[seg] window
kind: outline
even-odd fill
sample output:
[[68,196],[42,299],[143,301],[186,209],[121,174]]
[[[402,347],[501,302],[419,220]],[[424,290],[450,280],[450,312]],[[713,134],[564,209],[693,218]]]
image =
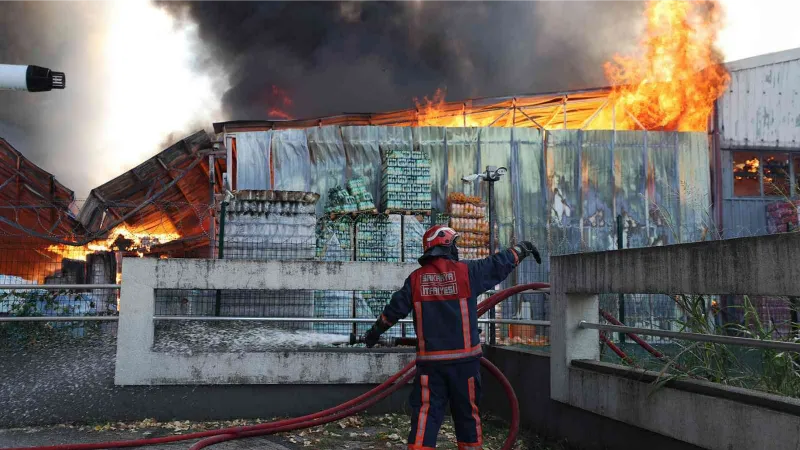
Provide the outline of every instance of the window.
[[733,152],[734,193],[735,197],[761,197],[760,172],[760,162],[758,153],[742,152]]
[[763,168],[763,188],[765,196],[791,197],[789,159],[788,154],[777,154],[769,153],[762,155],[761,159]]
[[737,152],[732,152],[733,178],[733,192],[735,197],[795,197],[800,196],[800,155],[785,153]]

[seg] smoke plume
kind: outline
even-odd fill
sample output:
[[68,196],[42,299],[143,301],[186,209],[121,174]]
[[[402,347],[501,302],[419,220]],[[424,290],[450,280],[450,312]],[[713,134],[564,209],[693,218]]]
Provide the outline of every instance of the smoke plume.
[[346,2],[166,2],[153,4],[140,1],[116,2],[0,2],[0,63],[34,64],[66,72],[67,89],[45,93],[0,92],[0,133],[35,163],[52,173],[82,199],[89,190],[143,161],[193,129],[209,127],[213,121],[240,119],[301,118],[349,112],[375,112],[413,107],[413,99],[431,95],[439,88],[445,88],[448,100],[562,90],[605,85],[602,65],[617,52],[627,53],[635,43],[643,5],[639,2]]
[[104,78],[107,74],[102,71],[90,38],[82,33],[91,33],[104,28],[102,21],[102,3],[90,6],[101,12],[92,12],[87,4],[63,2],[0,2],[0,63],[11,64],[38,65],[66,73],[67,90],[42,93],[0,91],[0,133],[29,159],[52,173],[63,183],[74,190],[76,186],[88,186],[84,180],[92,179],[90,158],[112,156],[95,153],[87,148],[92,135],[98,132],[96,124],[101,120]]
[[643,6],[640,2],[373,2],[190,2],[184,3],[168,1],[159,4],[175,16],[198,25],[200,36],[213,55],[212,62],[227,73],[231,87],[223,96],[223,110],[228,119],[281,119],[285,113],[297,119],[346,112],[374,112],[412,107],[414,98],[432,94],[437,88],[445,88],[449,100],[573,89],[606,85],[601,66],[617,52],[629,50],[634,44]]

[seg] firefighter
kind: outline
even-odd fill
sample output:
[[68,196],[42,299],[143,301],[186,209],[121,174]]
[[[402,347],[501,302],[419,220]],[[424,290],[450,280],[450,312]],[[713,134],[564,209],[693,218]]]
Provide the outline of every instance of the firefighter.
[[454,229],[444,226],[433,226],[423,236],[423,254],[419,259],[420,267],[407,278],[402,288],[394,294],[380,316],[363,337],[367,347],[373,347],[384,332],[413,311],[413,320],[417,338],[416,376],[410,399],[412,409],[411,428],[408,439],[408,450],[435,449],[437,437],[448,403],[453,417],[459,450],[471,450],[482,449],[482,434],[478,406],[481,396],[480,360],[482,354],[477,317],[477,297],[502,282],[522,260],[531,255],[541,264],[540,255],[533,244],[526,241],[487,258],[466,263],[459,262],[456,242],[459,236]]

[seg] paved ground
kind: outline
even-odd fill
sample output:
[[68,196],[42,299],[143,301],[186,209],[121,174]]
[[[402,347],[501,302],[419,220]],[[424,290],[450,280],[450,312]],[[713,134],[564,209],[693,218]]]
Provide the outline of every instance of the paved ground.
[[[245,449],[280,450],[313,449],[318,450],[367,449],[406,448],[405,439],[409,420],[403,416],[390,414],[378,416],[360,416],[348,418],[341,421],[294,433],[265,437],[243,439],[219,444],[210,448],[217,450],[238,450]],[[151,419],[139,422],[90,425],[61,425],[45,427],[0,430],[0,449],[14,447],[27,447],[88,442],[101,442],[167,436],[232,426],[249,425],[265,421],[237,421],[194,423],[186,422],[174,422],[158,423]],[[499,450],[508,432],[504,423],[490,419],[484,419],[485,450]],[[566,446],[543,442],[529,436],[522,436],[514,450],[567,450]],[[440,432],[438,449],[456,449],[452,425],[447,421]],[[170,444],[146,447],[157,450],[168,450],[187,449],[196,441],[184,441]]]

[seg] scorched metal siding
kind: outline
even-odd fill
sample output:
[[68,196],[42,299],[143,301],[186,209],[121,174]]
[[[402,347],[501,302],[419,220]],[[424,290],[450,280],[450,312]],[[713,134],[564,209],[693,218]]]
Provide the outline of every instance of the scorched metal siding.
[[728,64],[731,75],[731,82],[728,90],[718,101],[722,148],[761,148],[800,149],[800,48],[772,55],[766,55]]

